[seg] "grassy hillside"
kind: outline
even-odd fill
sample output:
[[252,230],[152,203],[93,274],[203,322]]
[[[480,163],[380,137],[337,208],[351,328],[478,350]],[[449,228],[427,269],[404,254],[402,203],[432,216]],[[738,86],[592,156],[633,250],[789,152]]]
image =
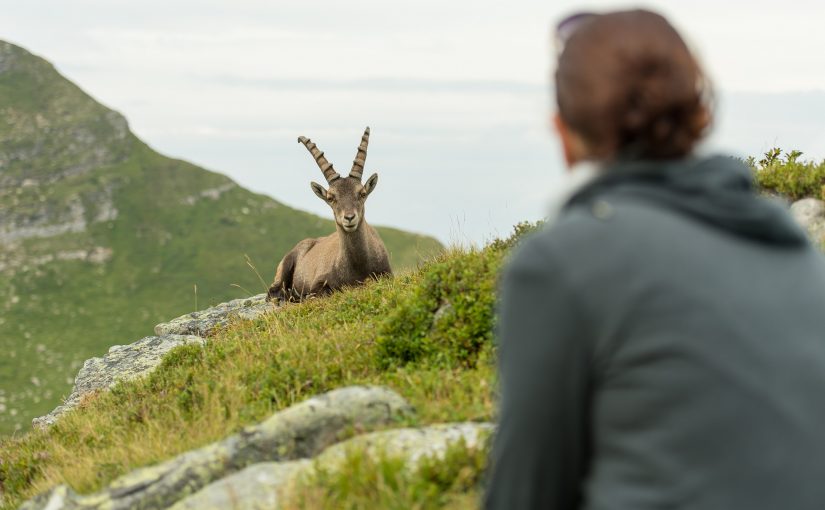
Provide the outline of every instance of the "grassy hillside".
[[[64,480],[81,492],[94,491],[130,469],[157,462],[222,438],[277,411],[317,393],[352,384],[381,384],[395,389],[417,408],[417,415],[408,419],[408,424],[492,419],[495,383],[492,338],[496,275],[515,237],[478,251],[454,251],[438,256],[416,271],[300,304],[290,305],[253,322],[238,322],[216,336],[206,347],[183,347],[169,354],[161,367],[145,380],[120,384],[112,391],[87,400],[81,410],[66,416],[51,429],[0,442],[0,488],[7,508]],[[405,483],[404,466],[355,463],[349,477],[327,481],[307,494],[313,508],[345,496],[353,502],[392,501],[400,508],[473,505],[484,456],[478,452],[458,451],[451,462],[429,467],[432,482]],[[457,469],[463,475],[440,477],[437,472]],[[393,478],[374,485],[375,477]]]
[[[125,118],[98,103],[56,72],[48,62],[6,42],[0,45],[0,335],[0,434],[28,428],[31,419],[52,409],[71,388],[71,382],[83,360],[103,354],[112,345],[131,342],[150,333],[156,323],[217,302],[263,292],[280,257],[302,238],[332,233],[333,222],[285,206],[265,196],[249,192],[222,175],[158,154],[130,133]],[[388,228],[379,228],[396,269],[410,268],[441,247],[436,240]],[[263,283],[249,265],[260,272]]]

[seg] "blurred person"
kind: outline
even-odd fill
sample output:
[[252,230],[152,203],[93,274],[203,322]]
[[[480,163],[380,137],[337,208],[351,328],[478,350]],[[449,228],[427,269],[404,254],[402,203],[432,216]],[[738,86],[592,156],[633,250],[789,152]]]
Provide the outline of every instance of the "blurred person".
[[731,157],[700,157],[694,150],[710,126],[712,114],[708,79],[678,33],[662,16],[642,10],[571,16],[559,25],[555,124],[568,166],[578,182],[553,223],[520,244],[502,277],[498,329],[501,383],[500,422],[493,446],[484,504],[487,509],[620,510],[673,509],[759,510],[764,509],[821,510],[825,508],[825,261],[782,206],[757,196],[748,167]]

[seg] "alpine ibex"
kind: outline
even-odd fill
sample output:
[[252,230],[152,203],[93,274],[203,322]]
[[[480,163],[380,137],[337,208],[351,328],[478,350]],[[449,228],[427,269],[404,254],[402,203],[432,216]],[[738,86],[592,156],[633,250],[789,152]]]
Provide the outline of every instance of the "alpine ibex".
[[386,249],[376,230],[364,220],[364,205],[368,196],[376,187],[378,176],[374,173],[362,186],[361,181],[366,157],[370,131],[368,126],[363,135],[349,176],[341,177],[312,140],[302,136],[298,138],[298,142],[304,144],[316,161],[329,185],[328,191],[315,182],[311,182],[311,189],[332,208],[337,231],[328,236],[300,241],[278,264],[273,284],[269,288],[267,300],[297,301],[309,296],[326,294],[347,285],[360,283],[371,277],[392,274]]

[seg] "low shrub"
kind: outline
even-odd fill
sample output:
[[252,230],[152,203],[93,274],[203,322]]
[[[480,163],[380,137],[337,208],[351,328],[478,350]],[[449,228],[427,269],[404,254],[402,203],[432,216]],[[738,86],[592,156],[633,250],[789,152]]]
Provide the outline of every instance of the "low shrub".
[[402,365],[423,360],[450,367],[473,367],[485,354],[484,346],[491,346],[494,328],[495,289],[499,271],[509,250],[524,236],[537,229],[541,224],[522,223],[515,226],[513,234],[506,239],[495,241],[483,249],[449,253],[425,268],[417,286],[403,298],[387,317],[377,335],[378,348],[376,352],[381,366]]
[[784,153],[778,148],[773,148],[765,153],[764,157],[758,161],[754,158],[749,158],[745,161],[753,171],[757,185],[763,190],[779,194],[794,200],[810,197],[825,199],[825,161],[820,162],[806,161],[801,161],[802,152],[794,150]]

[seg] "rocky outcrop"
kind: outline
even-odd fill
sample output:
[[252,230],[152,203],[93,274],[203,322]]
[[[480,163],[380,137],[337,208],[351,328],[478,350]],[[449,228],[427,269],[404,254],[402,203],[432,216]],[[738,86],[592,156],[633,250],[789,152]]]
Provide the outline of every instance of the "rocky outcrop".
[[61,208],[45,211],[30,212],[15,215],[14,210],[0,211],[0,242],[7,243],[24,239],[50,237],[68,233],[76,233],[85,231],[87,226],[84,207],[79,197],[75,197]]
[[209,336],[218,329],[225,326],[233,319],[253,320],[274,309],[276,305],[265,302],[266,294],[261,294],[248,298],[238,299],[217,305],[208,309],[184,315],[165,323],[157,324],[154,330],[156,335],[165,335],[169,334]]
[[795,202],[790,206],[791,213],[795,219],[806,231],[813,242],[821,247],[825,247],[825,201],[812,198],[806,198]]
[[76,377],[71,394],[63,403],[48,414],[33,420],[33,426],[43,427],[53,424],[60,416],[77,406],[84,396],[98,390],[107,389],[119,381],[135,379],[147,375],[160,364],[165,354],[175,347],[191,344],[204,344],[204,339],[195,336],[173,335],[147,337],[128,345],[123,346],[117,345],[110,348],[108,353],[101,357],[96,357],[86,360]]
[[238,187],[234,182],[228,182],[220,186],[203,190],[196,194],[185,197],[180,201],[187,205],[193,205],[202,199],[218,200],[222,194]]
[[105,166],[122,162],[129,156],[133,142],[125,117],[96,103],[78,88],[71,86],[57,74],[52,65],[21,48],[0,40],[0,73],[18,73],[18,83],[36,82],[44,92],[33,94],[32,101],[16,102],[4,106],[2,142],[0,146],[0,188],[18,189],[25,182],[39,182],[45,190],[49,185],[87,173]]
[[443,458],[448,448],[452,445],[461,442],[468,448],[473,449],[480,448],[491,434],[494,427],[489,423],[464,422],[466,423],[438,424],[426,427],[393,429],[361,435],[334,445],[323,452],[317,459],[312,469],[337,470],[353,451],[372,457],[403,458],[408,469],[414,470],[423,458]]
[[[278,413],[262,424],[224,441],[186,454],[155,467],[140,469],[115,481],[106,490],[87,496],[78,495],[64,485],[26,503],[20,510],[50,509],[55,510],[85,509],[166,508],[173,510],[217,510],[229,508],[248,510],[281,509],[281,499],[301,483],[310,483],[317,472],[333,473],[340,469],[350,454],[366,455],[374,459],[387,458],[403,460],[409,472],[414,472],[422,459],[442,459],[449,448],[460,443],[469,449],[484,449],[495,427],[488,423],[439,424],[420,428],[391,429],[359,435],[328,447],[310,461],[308,457],[330,442],[342,428],[337,420],[330,421],[318,415],[335,408],[351,422],[364,425],[384,423],[409,411],[407,404],[392,392],[378,388],[351,387],[333,391]],[[283,431],[294,430],[286,440],[278,440],[276,431]],[[250,462],[267,456],[293,460]],[[243,450],[254,454],[236,455]],[[238,447],[245,440],[246,448]],[[267,427],[267,432],[255,431]]]
[[469,449],[483,448],[493,429],[493,425],[486,423],[459,423],[455,424],[442,424],[419,428],[392,429],[361,435],[329,447],[312,461],[272,462],[255,464],[239,472],[211,484],[194,494],[178,502],[169,510],[217,510],[227,508],[249,510],[280,509],[279,499],[297,482],[310,479],[319,470],[335,473],[351,453],[366,455],[374,459],[383,458],[403,459],[408,470],[414,472],[420,460],[427,458],[442,459],[449,447],[461,442]]
[[41,427],[52,425],[60,416],[74,408],[81,402],[83,396],[95,391],[107,389],[120,380],[130,380],[147,375],[159,365],[166,354],[175,347],[195,343],[203,345],[204,339],[233,320],[241,319],[252,320],[275,308],[276,305],[265,302],[265,293],[250,298],[238,299],[217,305],[202,311],[190,313],[166,323],[158,324],[155,328],[156,336],[147,337],[128,345],[111,347],[104,357],[87,359],[77,375],[73,389],[69,397],[63,403],[47,415],[36,418],[32,422],[34,426]]
[[37,267],[46,265],[56,261],[82,261],[94,264],[103,264],[111,259],[113,255],[113,249],[101,246],[95,246],[86,250],[74,250],[58,251],[44,255],[26,257],[25,251],[16,252],[11,249],[4,253],[0,253],[0,272],[20,269],[24,272]]
[[[312,398],[277,413],[259,425],[248,427],[224,440],[184,454],[160,464],[136,470],[116,480],[100,492],[88,495],[79,495],[63,484],[25,503],[20,510],[48,509],[53,510],[84,509],[151,509],[166,508],[212,483],[255,464],[274,461],[288,461],[312,457],[340,439],[347,431],[371,428],[392,422],[413,411],[402,397],[385,388],[356,386],[339,389]],[[257,475],[263,472],[260,468],[250,472]]]

